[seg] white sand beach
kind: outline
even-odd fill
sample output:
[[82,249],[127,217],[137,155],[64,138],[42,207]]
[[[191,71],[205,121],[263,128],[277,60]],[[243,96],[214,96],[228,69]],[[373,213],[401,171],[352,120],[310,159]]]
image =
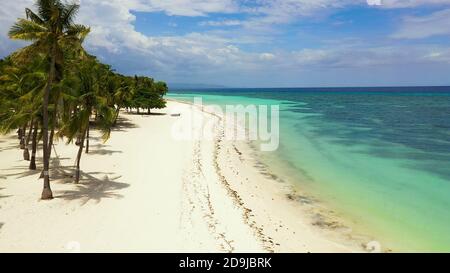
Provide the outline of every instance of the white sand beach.
[[[97,132],[92,132],[90,154],[83,154],[81,166],[83,172],[80,184],[74,184],[72,176],[77,147],[58,141],[53,152],[51,177],[54,199],[49,201],[39,200],[43,181],[39,179],[42,150],[38,150],[38,171],[28,171],[28,161],[22,160],[22,151],[18,149],[18,141],[15,134],[0,137],[0,252],[240,252],[341,252],[362,251],[355,242],[335,239],[333,233],[321,230],[311,224],[311,220],[299,207],[299,202],[287,198],[289,187],[264,174],[256,167],[257,163],[245,143],[226,142],[221,139],[221,128],[217,125],[215,137],[211,140],[192,140],[180,141],[172,138],[172,129],[175,122],[181,122],[193,112],[215,122],[219,119],[188,104],[169,101],[168,107],[151,115],[121,114],[121,119],[108,142],[103,144]],[[170,116],[174,112],[182,113],[179,117]]]

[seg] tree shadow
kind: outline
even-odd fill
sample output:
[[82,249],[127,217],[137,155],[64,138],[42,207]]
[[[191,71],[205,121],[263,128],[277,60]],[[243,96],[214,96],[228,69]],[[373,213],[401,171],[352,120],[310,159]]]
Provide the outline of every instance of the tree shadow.
[[135,123],[131,122],[131,120],[124,117],[119,116],[115,125],[112,129],[112,131],[121,131],[126,132],[128,128],[129,129],[132,129],[139,128]]
[[114,198],[118,199],[124,197],[116,191],[129,187],[129,184],[116,181],[118,179],[122,176],[111,177],[107,174],[103,173],[104,174],[102,178],[98,178],[93,175],[96,174],[102,174],[96,172],[94,173],[82,173],[81,176],[80,183],[75,185],[77,189],[59,192],[56,191],[55,198],[58,198],[71,201],[74,200],[81,200],[82,206],[91,201],[98,203],[105,198]]
[[2,137],[3,139],[12,140],[17,140],[18,143],[19,139],[17,136],[17,134],[13,133],[15,134],[10,134]]
[[[2,195],[0,192],[0,199],[5,198],[11,197],[11,195]],[[0,188],[0,191],[4,189],[5,188]]]
[[[116,191],[129,187],[129,184],[124,183],[117,181],[121,176],[114,173],[102,172],[81,172],[80,183],[74,185],[75,166],[62,166],[62,160],[67,160],[71,158],[60,158],[56,150],[50,160],[50,178],[53,183],[73,184],[74,190],[56,191],[53,197],[68,200],[81,200],[83,205],[92,200],[98,203],[105,198],[122,198],[123,196]],[[24,166],[16,166],[8,169],[0,170],[0,179],[6,179],[10,177],[19,178],[35,175],[37,181],[42,170],[39,165],[37,170],[29,170],[27,164]],[[108,145],[97,144],[90,146],[94,148],[89,153],[104,155],[108,154],[121,153],[121,151],[116,151],[105,149]],[[119,128],[135,128],[137,127],[126,119],[122,119],[118,122]],[[42,157],[36,157],[36,163],[42,162]],[[0,198],[10,197],[0,195]]]
[[31,170],[27,167],[29,166],[18,166],[10,168],[0,170],[3,172],[14,171],[13,173],[3,174],[1,178],[5,179],[9,177],[22,178],[35,175],[41,172],[42,171],[38,169],[36,170]]
[[89,154],[98,155],[111,155],[117,153],[123,153],[122,151],[116,150],[105,149],[105,147],[112,147],[109,145],[100,144],[96,144],[94,145],[90,145],[89,148]]
[[18,151],[19,145],[20,144],[11,144],[13,145],[9,145],[2,147],[0,147],[0,152],[2,152],[10,150],[17,149]]
[[4,223],[0,222],[0,230],[4,225]]
[[139,113],[135,112],[127,112],[124,114],[128,115],[132,115],[145,116],[163,116],[167,115],[166,113],[156,112],[150,112],[152,113],[144,112]]
[[[69,184],[73,184],[76,188],[75,190],[57,191],[55,192],[54,197],[66,200],[81,200],[82,205],[84,205],[90,201],[94,201],[98,203],[105,198],[122,198],[123,196],[115,191],[129,187],[129,184],[115,181],[121,177],[121,176],[111,172],[86,172],[88,173],[81,172],[80,183],[78,184],[74,184],[75,171],[75,167],[71,166],[62,166],[59,157],[55,156],[51,162],[51,179],[58,183]],[[101,176],[103,178],[97,178]]]
[[[41,157],[36,157],[36,161],[37,169],[35,170],[30,170],[28,166],[30,161],[26,161],[26,165],[22,165],[13,167],[6,169],[1,169],[0,172],[4,173],[8,173],[6,174],[2,174],[0,175],[0,179],[6,179],[9,177],[13,177],[18,179],[21,178],[37,175],[41,173],[42,171],[42,165],[38,165],[42,162],[43,158]],[[64,157],[66,158],[61,158],[57,156],[53,156],[51,159],[50,164],[51,178],[53,178],[52,174],[55,169],[56,173],[58,169],[61,166],[60,161],[63,160],[67,160],[71,158]]]
[[168,114],[166,113],[154,112],[156,113],[151,113],[146,115],[155,116],[165,116]]

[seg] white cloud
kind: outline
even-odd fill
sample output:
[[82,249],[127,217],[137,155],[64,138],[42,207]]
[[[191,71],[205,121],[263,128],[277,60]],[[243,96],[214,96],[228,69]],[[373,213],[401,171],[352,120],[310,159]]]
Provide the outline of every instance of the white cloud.
[[392,37],[396,38],[417,39],[440,35],[450,35],[450,9],[443,9],[445,10],[438,11],[429,15],[421,16],[411,16],[405,17],[402,24],[397,32],[392,35]]
[[317,15],[321,12],[325,13],[329,11],[341,8],[349,5],[366,3],[362,0],[262,0],[258,1],[259,5],[255,7],[243,7],[242,9],[249,13],[255,15],[243,24],[246,27],[252,29],[263,29],[278,24],[284,24],[289,23],[301,17]]
[[292,52],[289,57],[295,60],[295,64],[304,67],[317,67],[340,68],[358,67],[365,68],[373,66],[393,66],[401,64],[405,65],[409,64],[440,63],[445,63],[450,64],[450,46],[424,45],[411,45],[409,46],[386,46],[358,48],[348,46],[344,46],[340,48],[312,49],[304,49]]
[[435,5],[450,4],[450,0],[378,0],[381,2],[381,6],[383,7],[390,8],[401,8],[416,7],[422,5]]
[[[209,1],[191,0],[81,0],[81,8],[77,21],[90,26],[92,30],[86,41],[87,49],[100,56],[106,62],[115,64],[128,73],[140,73],[154,76],[167,80],[202,78],[219,78],[225,75],[241,75],[264,71],[276,74],[284,69],[292,71],[309,68],[332,69],[338,67],[361,67],[391,65],[398,63],[443,62],[448,63],[450,59],[450,49],[435,47],[433,49],[410,46],[384,47],[350,46],[351,42],[341,40],[344,46],[315,49],[301,49],[290,52],[277,51],[276,54],[266,49],[262,52],[251,52],[243,50],[243,43],[259,43],[264,37],[258,37],[259,33],[270,36],[267,32],[258,32],[258,28],[288,23],[300,16],[314,15],[319,11],[341,8],[348,5],[366,3],[362,0],[257,0],[257,6],[250,7],[232,0],[213,0]],[[237,36],[235,32],[222,32],[192,33],[183,35],[155,37],[146,35],[137,31],[134,26],[135,17],[131,11],[151,12],[160,11],[172,15],[195,16],[206,16],[211,13],[222,13],[245,12],[251,19],[246,21],[234,20],[205,20],[203,24],[210,26],[241,26],[245,29],[251,29],[246,33],[253,36],[247,40]],[[396,35],[397,38],[417,38],[448,33],[450,15],[449,11],[444,11],[425,17],[407,17]],[[17,18],[24,16],[24,7],[32,7],[33,0],[2,0],[0,12],[0,54],[6,55],[19,45],[10,41],[6,35],[9,28]],[[396,8],[430,3],[445,4],[449,2],[444,0],[414,1],[387,0],[382,3],[389,8]]]
[[275,55],[271,53],[261,53],[259,56],[260,59],[264,61],[269,61],[274,59],[275,57]]
[[221,20],[215,21],[211,20],[209,21],[203,21],[198,24],[201,26],[215,26],[213,27],[220,26],[237,26],[242,25],[242,21],[238,20]]
[[[362,0],[257,0],[254,6],[250,8],[247,1],[227,0],[211,0],[207,1],[195,0],[80,0],[81,8],[78,18],[81,23],[91,26],[92,32],[87,41],[88,47],[105,49],[111,52],[119,52],[124,49],[145,50],[171,40],[182,39],[184,37],[162,38],[150,37],[136,31],[133,25],[135,18],[131,11],[151,12],[161,11],[171,15],[198,16],[204,16],[210,13],[246,12],[255,16],[246,21],[232,20],[212,21],[214,20],[205,21],[201,24],[213,26],[234,26],[241,25],[245,28],[251,28],[253,37],[259,28],[265,28],[274,24],[287,23],[299,16],[308,16],[319,10],[323,10],[340,8],[348,5],[366,3]],[[10,48],[12,43],[8,41],[6,34],[8,29],[18,17],[24,16],[24,8],[32,6],[34,0],[3,0],[0,12],[0,37],[3,47]],[[384,0],[383,5],[390,7],[410,6],[431,3],[448,3],[450,0]],[[434,21],[429,19],[430,29]],[[444,29],[439,26],[435,29]],[[416,20],[417,24],[422,23]],[[414,19],[409,20],[414,23]],[[434,30],[437,32],[442,30]]]
[[17,18],[22,17],[25,15],[24,9],[33,5],[34,1],[32,0],[16,0],[14,1],[10,0],[4,1],[2,0],[0,11],[0,35],[5,37],[10,27],[14,22]]
[[130,8],[142,11],[146,11],[150,12],[159,11],[167,13],[169,15],[192,16],[205,16],[210,13],[230,13],[238,11],[238,4],[233,0],[210,0],[206,1],[200,0],[170,0],[172,1],[164,0],[134,0],[126,2],[132,2]]

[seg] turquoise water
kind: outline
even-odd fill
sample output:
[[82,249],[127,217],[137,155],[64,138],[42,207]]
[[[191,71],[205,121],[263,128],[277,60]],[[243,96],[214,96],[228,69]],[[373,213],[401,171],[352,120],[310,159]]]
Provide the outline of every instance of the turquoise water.
[[169,96],[189,100],[196,96],[201,95],[205,104],[273,104],[280,105],[280,147],[276,152],[261,153],[261,157],[276,174],[306,190],[341,214],[357,231],[369,233],[382,243],[382,247],[402,251],[450,252],[450,88],[393,88],[389,89],[242,89],[173,91]]

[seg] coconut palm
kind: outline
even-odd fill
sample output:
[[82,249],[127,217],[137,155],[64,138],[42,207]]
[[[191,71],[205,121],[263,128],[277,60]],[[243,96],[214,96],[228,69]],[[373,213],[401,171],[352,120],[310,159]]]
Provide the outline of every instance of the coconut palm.
[[39,0],[35,2],[39,13],[34,12],[30,9],[25,10],[27,19],[19,19],[11,28],[8,36],[12,39],[18,39],[32,42],[32,44],[24,48],[17,53],[15,57],[21,60],[26,60],[32,58],[37,53],[44,53],[49,61],[47,82],[44,90],[42,106],[42,120],[44,180],[44,185],[41,199],[52,199],[53,195],[50,187],[49,172],[49,139],[48,135],[49,119],[49,113],[48,113],[50,93],[53,83],[59,81],[64,63],[64,56],[63,49],[68,46],[77,47],[81,46],[82,41],[89,31],[87,27],[73,23],[74,19],[79,8],[78,4],[65,4],[58,0]]
[[115,115],[114,124],[116,124],[121,109],[125,107],[132,98],[134,94],[134,90],[133,86],[128,78],[122,75],[114,74],[108,77],[108,84],[112,100],[113,98],[112,105],[116,106],[116,111]]
[[66,99],[66,102],[72,106],[68,106],[71,109],[62,122],[62,126],[59,135],[67,137],[69,143],[77,138],[78,151],[76,160],[75,183],[78,183],[80,179],[80,165],[82,153],[85,143],[88,131],[90,127],[90,118],[95,111],[97,117],[95,121],[97,127],[103,133],[102,137],[105,142],[108,139],[114,122],[115,114],[115,108],[107,104],[109,100],[105,95],[107,95],[101,87],[104,74],[108,72],[92,57],[87,57],[72,74],[67,77],[66,81],[70,82],[71,87],[66,89],[67,93],[63,95]]
[[[41,91],[45,85],[46,79],[46,75],[40,69],[42,66],[42,58],[36,56],[33,61],[27,65],[20,66],[11,62],[7,65],[3,66],[2,71],[2,75],[0,78],[0,83],[4,87],[1,94],[3,98],[3,105],[8,108],[3,110],[0,119],[0,128],[2,132],[7,132],[19,128],[20,148],[24,150],[23,155],[25,160],[29,160],[29,144],[34,123],[33,120],[36,120],[41,108]],[[33,156],[30,165],[30,169],[35,169],[34,157]],[[26,137],[26,130],[29,126],[30,128]]]

